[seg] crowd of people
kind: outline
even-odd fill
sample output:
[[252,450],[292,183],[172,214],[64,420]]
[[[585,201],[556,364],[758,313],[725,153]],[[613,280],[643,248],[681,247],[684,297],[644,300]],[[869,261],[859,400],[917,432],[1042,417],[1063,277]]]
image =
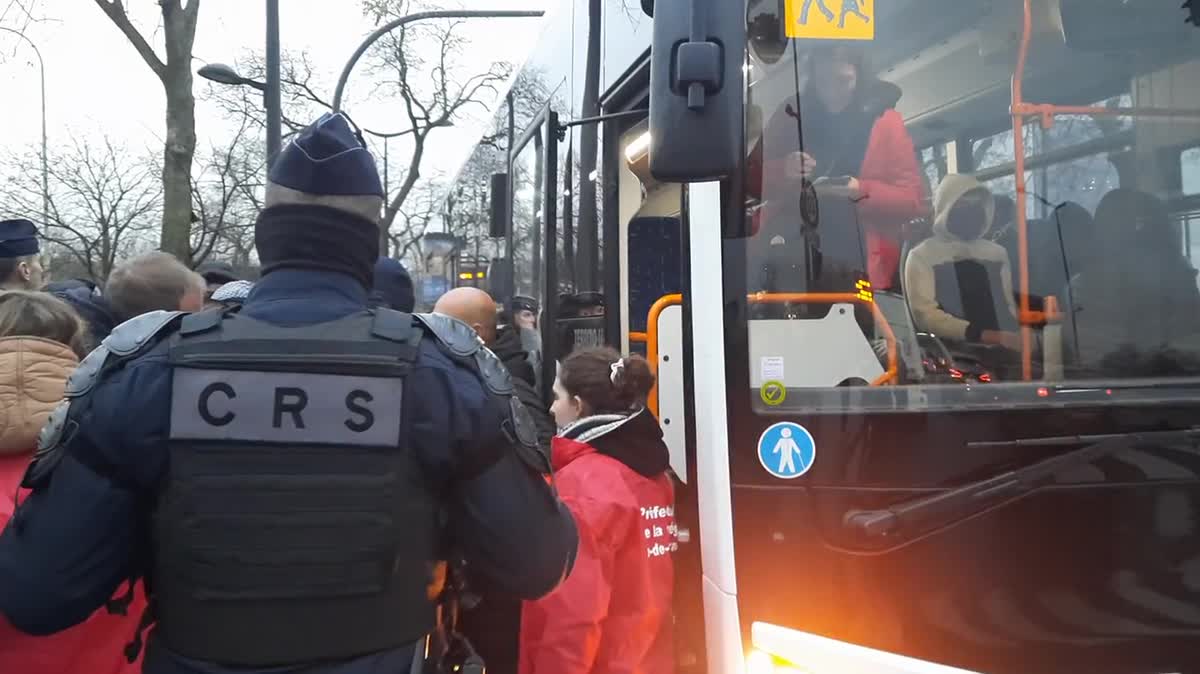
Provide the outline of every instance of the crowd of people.
[[[0,221],[0,615],[0,671],[28,674],[151,674],[448,672],[483,655],[489,671],[540,674],[671,671],[673,495],[662,431],[645,405],[654,377],[645,360],[603,348],[578,349],[562,360],[553,402],[542,398],[518,310],[501,317],[488,293],[467,287],[448,292],[428,314],[414,314],[414,284],[400,262],[379,255],[379,220],[383,199],[376,163],[345,116],[327,114],[294,138],[273,163],[255,233],[261,269],[245,276],[222,262],[191,268],[163,251],[123,260],[100,285],[83,279],[45,282],[36,226],[27,219]],[[456,621],[446,621],[448,602],[461,599],[462,581],[482,601]]]

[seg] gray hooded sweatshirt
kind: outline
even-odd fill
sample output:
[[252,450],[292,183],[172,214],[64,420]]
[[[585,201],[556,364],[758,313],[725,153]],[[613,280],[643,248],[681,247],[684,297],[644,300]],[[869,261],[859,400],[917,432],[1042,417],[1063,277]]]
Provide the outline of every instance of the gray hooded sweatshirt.
[[[908,255],[904,269],[904,287],[918,330],[951,340],[978,341],[981,330],[1015,330],[1017,312],[1013,292],[1010,260],[1004,247],[983,238],[992,226],[995,214],[995,204],[989,192],[983,199],[984,215],[978,231],[968,238],[948,231],[947,223],[952,207],[970,192],[987,191],[974,177],[952,173],[943,179],[934,196],[933,236],[916,246]],[[978,293],[981,284],[988,284],[991,297]]]

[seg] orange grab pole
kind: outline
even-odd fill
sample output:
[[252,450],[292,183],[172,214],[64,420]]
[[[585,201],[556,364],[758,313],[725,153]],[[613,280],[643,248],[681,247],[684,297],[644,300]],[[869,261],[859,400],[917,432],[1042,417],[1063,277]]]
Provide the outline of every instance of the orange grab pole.
[[898,381],[899,375],[898,350],[896,337],[886,318],[873,300],[865,298],[856,293],[755,293],[747,296],[748,302],[752,304],[767,303],[772,304],[785,303],[816,304],[850,303],[870,305],[877,324],[882,328],[888,349],[888,367],[885,373],[872,382],[871,386],[880,386]]
[[[647,360],[652,372],[655,376],[655,380],[647,399],[647,406],[655,417],[658,417],[658,372],[659,368],[658,337],[658,321],[662,313],[667,307],[682,304],[682,294],[675,293],[660,297],[652,306],[648,314],[647,325],[645,340],[647,351]],[[635,333],[631,333],[630,338],[632,342]]]
[[631,331],[628,335],[629,341],[633,343],[647,343],[648,339],[648,336],[646,332],[637,332]]
[[1026,213],[1027,196],[1025,185],[1025,149],[1023,136],[1024,124],[1024,105],[1022,84],[1032,35],[1032,0],[1023,0],[1023,18],[1022,35],[1011,86],[1011,111],[1014,134],[1014,174],[1016,194],[1015,205],[1018,236],[1018,256],[1022,357],[1022,372],[1024,381],[1032,380],[1032,327],[1030,323],[1030,284],[1028,238],[1028,223]]
[[[747,295],[747,301],[752,304],[771,304],[788,303],[821,304],[848,303],[869,305],[878,324],[882,329],[888,349],[888,366],[886,372],[872,382],[872,386],[880,386],[898,382],[899,366],[897,339],[885,316],[874,302],[855,293],[755,293]],[[658,322],[662,313],[667,307],[682,304],[682,294],[670,294],[659,298],[652,306],[648,314],[647,329],[644,338],[647,348],[647,360],[656,379],[647,399],[647,406],[654,415],[658,417],[658,378],[659,362],[658,339]],[[643,333],[630,333],[630,341],[639,341]]]

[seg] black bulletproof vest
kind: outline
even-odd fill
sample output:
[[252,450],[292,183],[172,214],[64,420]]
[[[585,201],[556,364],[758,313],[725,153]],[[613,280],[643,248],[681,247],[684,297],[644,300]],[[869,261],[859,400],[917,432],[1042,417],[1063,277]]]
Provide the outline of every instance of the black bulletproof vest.
[[152,604],[158,618],[157,639],[181,656],[229,666],[255,668],[347,659],[416,642],[433,628],[435,609],[429,597],[437,545],[437,500],[416,459],[401,418],[403,395],[421,395],[404,389],[422,333],[408,314],[381,310],[309,327],[278,328],[236,314],[202,313],[185,318],[171,346],[172,384],[169,473],[153,516]]

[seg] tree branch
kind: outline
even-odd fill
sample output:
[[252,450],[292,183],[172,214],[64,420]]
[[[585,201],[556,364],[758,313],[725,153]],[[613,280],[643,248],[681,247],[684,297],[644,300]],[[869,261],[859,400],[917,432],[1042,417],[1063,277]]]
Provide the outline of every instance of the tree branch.
[[[125,36],[157,77],[165,82],[166,72],[166,66],[154,51],[130,20],[121,0],[94,0],[100,8]],[[198,0],[193,0],[191,6],[198,6]]]

